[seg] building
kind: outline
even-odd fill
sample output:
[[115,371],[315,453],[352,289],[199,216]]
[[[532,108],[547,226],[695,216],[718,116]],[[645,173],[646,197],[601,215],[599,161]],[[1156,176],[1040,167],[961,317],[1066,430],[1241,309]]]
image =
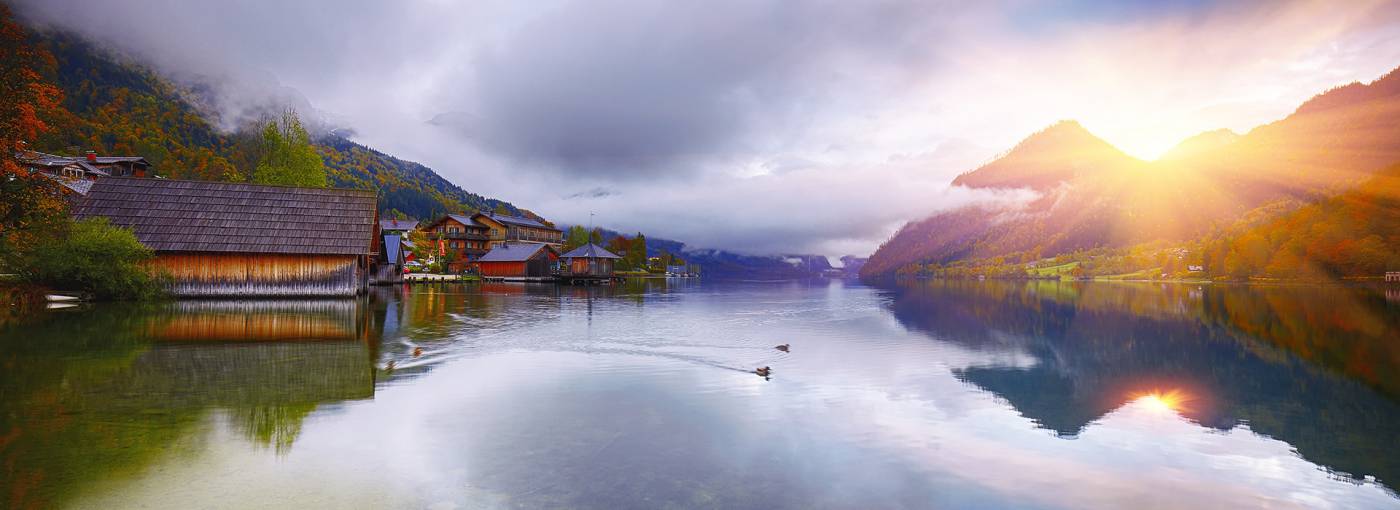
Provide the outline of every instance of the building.
[[476,261],[489,251],[489,227],[475,221],[473,217],[461,215],[448,214],[424,227],[429,240],[437,243],[436,253],[447,260],[445,267],[448,273],[461,273],[474,268]]
[[150,164],[144,158],[135,156],[107,157],[98,157],[94,151],[88,151],[84,157],[73,157],[61,156],[34,151],[24,151],[16,154],[17,159],[31,171],[54,179],[71,191],[84,196],[91,187],[91,183],[101,177],[146,177],[150,175]]
[[593,243],[589,243],[560,256],[564,263],[561,267],[559,277],[564,278],[612,278],[614,274],[614,261],[622,258]]
[[556,249],[561,248],[563,243],[563,232],[534,219],[486,212],[477,212],[471,219],[489,228],[490,246],[493,248],[509,242],[528,242],[549,244]]
[[398,234],[402,237],[406,237],[408,232],[418,229],[419,221],[411,219],[384,219],[379,221],[379,227],[382,234]]
[[180,296],[352,296],[365,291],[371,265],[375,257],[377,213],[375,192],[368,191],[256,185],[252,184],[116,177],[98,179],[75,209],[76,218],[106,217],[115,225],[131,228],[140,242],[156,252],[150,267],[169,276],[170,293]]
[[553,276],[555,267],[559,259],[558,254],[552,246],[541,243],[507,242],[493,248],[476,262],[483,277],[503,278],[548,278]]
[[375,238],[382,242],[376,251],[376,260],[370,283],[377,285],[384,285],[402,283],[403,279],[406,249],[404,248],[402,239],[398,233],[385,233]]
[[1395,271],[1393,272],[1389,271],[1384,274],[1384,282],[1400,282],[1400,271]]

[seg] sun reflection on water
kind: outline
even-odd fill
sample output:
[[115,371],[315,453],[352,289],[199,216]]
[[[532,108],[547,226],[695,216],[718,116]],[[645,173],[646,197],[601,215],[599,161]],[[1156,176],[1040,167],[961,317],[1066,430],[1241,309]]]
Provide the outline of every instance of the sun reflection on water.
[[1153,411],[1163,413],[1181,413],[1191,410],[1188,406],[1193,399],[1190,395],[1180,389],[1165,390],[1153,390],[1134,394],[1132,400],[1142,406]]

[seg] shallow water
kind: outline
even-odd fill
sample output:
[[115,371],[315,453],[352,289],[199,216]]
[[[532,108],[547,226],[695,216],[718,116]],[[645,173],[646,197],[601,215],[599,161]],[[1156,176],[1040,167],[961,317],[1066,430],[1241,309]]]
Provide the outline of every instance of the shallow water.
[[[1220,508],[1251,507],[1400,508],[1400,294],[1395,287],[1266,287],[1044,282],[928,282],[881,289],[840,282],[753,284],[673,280],[592,289],[496,284],[382,288],[356,301],[268,302],[194,301],[153,305],[94,305],[82,309],[18,314],[0,335],[0,507],[147,508]],[[751,372],[758,366],[772,366],[768,380]]]

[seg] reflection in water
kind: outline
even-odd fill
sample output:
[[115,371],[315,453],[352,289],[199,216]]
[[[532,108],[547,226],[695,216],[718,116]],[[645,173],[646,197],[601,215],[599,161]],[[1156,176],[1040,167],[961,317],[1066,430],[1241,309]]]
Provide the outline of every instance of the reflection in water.
[[208,410],[227,411],[233,423],[252,442],[285,454],[297,437],[303,419],[320,405],[373,397],[373,372],[367,343],[357,339],[357,321],[365,320],[356,301],[318,303],[187,301],[143,305],[107,304],[35,318],[34,323],[0,330],[0,455],[5,471],[0,474],[0,489],[8,508],[40,508],[65,501],[78,486],[113,474],[135,472],[171,448],[198,445],[199,425],[209,419]]
[[[956,376],[998,395],[1036,423],[1065,437],[1073,437],[1107,414],[1131,401],[1175,412],[1207,427],[1223,430],[1246,424],[1254,432],[1286,441],[1307,459],[1358,479],[1369,474],[1390,485],[1400,480],[1400,456],[1390,454],[1400,442],[1400,408],[1394,399],[1400,354],[1395,335],[1400,329],[1400,309],[1385,303],[1376,289],[1361,287],[1264,287],[1116,284],[1102,283],[933,281],[903,286],[894,291],[891,309],[900,321],[935,338],[985,350],[1020,350],[1036,358],[1033,366],[989,365],[955,369]],[[1374,385],[1391,396],[1371,391],[1363,385]]]
[[[513,284],[387,286],[358,301],[192,301],[135,306],[112,305],[35,315],[0,330],[0,507],[620,508],[1062,508],[1295,506],[1400,507],[1392,489],[1400,474],[1393,445],[1400,444],[1395,332],[1400,330],[1396,304],[1374,289],[1338,287],[1247,287],[1036,282],[928,282],[881,290],[835,283],[735,284],[644,279],[606,288]],[[774,367],[768,381],[751,373],[758,366]]]

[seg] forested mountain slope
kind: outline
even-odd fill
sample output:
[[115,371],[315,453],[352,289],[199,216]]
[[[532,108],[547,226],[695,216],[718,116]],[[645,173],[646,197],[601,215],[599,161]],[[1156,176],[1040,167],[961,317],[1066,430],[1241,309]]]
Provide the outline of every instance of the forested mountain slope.
[[1186,241],[1232,225],[1253,211],[1286,211],[1279,203],[1315,202],[1357,186],[1400,158],[1400,74],[1394,71],[1370,84],[1352,84],[1315,96],[1287,117],[1238,136],[1227,131],[1208,132],[1186,140],[1158,161],[1148,162],[1130,158],[1073,122],[1061,122],[1028,138],[999,159],[958,177],[953,184],[984,189],[1022,188],[1037,191],[1037,199],[1011,208],[968,207],[910,222],[877,250],[861,273],[866,276],[887,276],[907,265],[1010,256],[1027,260],[1101,247],[1117,248],[1155,240]]
[[[76,155],[91,149],[103,155],[139,155],[151,162],[159,175],[170,178],[244,181],[251,173],[255,162],[250,160],[241,134],[220,132],[197,105],[198,91],[185,90],[138,64],[116,57],[74,36],[59,31],[30,31],[33,43],[53,55],[45,69],[37,70],[64,91],[63,109],[45,114],[55,128],[29,146],[38,151]],[[524,212],[511,204],[466,191],[421,164],[401,160],[331,133],[317,140],[318,149],[326,163],[332,186],[374,190],[379,193],[381,210],[425,219],[449,211],[504,208],[515,215]]]

